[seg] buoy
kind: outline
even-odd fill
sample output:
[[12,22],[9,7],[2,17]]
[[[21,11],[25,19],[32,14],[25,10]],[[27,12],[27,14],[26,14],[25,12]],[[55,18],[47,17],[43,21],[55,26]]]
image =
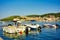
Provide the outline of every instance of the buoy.
[[22,31],[18,32],[21,34],[22,34]]

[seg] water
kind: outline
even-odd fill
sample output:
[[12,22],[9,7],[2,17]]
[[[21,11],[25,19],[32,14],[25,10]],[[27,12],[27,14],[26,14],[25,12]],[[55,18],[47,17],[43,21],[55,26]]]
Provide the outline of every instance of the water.
[[[31,31],[27,36],[24,32],[22,35],[16,34],[8,34],[3,32],[2,27],[0,27],[0,37],[4,39],[5,40],[60,40],[60,28],[56,29],[52,28],[42,28],[40,32],[38,31]],[[29,23],[29,24],[32,23],[36,23],[41,25],[41,26],[45,23],[55,24],[58,23],[60,26],[60,22],[23,22],[22,24]],[[10,23],[9,21],[8,23]],[[1,25],[1,24],[0,23],[0,25]]]

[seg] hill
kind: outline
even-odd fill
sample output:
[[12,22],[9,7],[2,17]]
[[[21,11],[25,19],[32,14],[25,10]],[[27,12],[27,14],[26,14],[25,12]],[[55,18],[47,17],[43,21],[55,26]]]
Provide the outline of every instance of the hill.
[[58,13],[49,13],[41,15],[27,15],[27,17],[45,17],[51,15],[55,16],[56,17],[60,17],[60,12]]
[[[56,17],[60,17],[60,12],[58,13],[51,13],[40,15],[27,15],[27,17],[49,17],[47,16],[52,15]],[[1,19],[0,20],[1,21],[11,21],[15,18],[18,17],[20,19],[22,18],[20,16],[16,15],[17,16],[12,16]]]
[[15,18],[17,17],[20,18],[20,16],[12,16],[8,17],[5,18],[1,19],[0,20],[1,21],[11,21]]

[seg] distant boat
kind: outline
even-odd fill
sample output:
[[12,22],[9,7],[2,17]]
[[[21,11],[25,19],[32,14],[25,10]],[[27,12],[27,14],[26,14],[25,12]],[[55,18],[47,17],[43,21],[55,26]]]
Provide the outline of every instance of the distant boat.
[[36,20],[29,20],[32,22],[36,22]]
[[55,25],[48,24],[44,24],[43,27],[50,28],[57,28],[57,26]]

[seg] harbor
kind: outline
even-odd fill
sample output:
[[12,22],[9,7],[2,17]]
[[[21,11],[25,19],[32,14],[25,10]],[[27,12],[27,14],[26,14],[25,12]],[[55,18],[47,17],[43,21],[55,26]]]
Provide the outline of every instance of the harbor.
[[[39,24],[41,28],[41,29],[38,30],[36,29],[33,29],[29,31],[27,29],[28,33],[27,32],[25,32],[25,30],[24,30],[24,32],[20,30],[20,31],[17,32],[16,34],[13,30],[14,30],[14,29],[16,26],[14,25],[14,27],[12,27],[12,29],[10,30],[10,29],[8,29],[9,28],[7,25],[8,28],[7,29],[8,32],[3,31],[3,29],[4,27],[1,27],[0,31],[1,33],[0,33],[0,37],[5,40],[31,40],[32,39],[32,40],[43,40],[44,38],[45,40],[53,40],[54,39],[55,40],[55,38],[52,38],[52,37],[56,36],[57,38],[56,39],[60,38],[56,34],[60,35],[58,34],[58,31],[60,28],[54,28],[54,27],[49,28],[50,26],[48,26],[48,23],[49,25],[55,25],[56,23],[60,25],[60,23],[59,22],[38,22],[38,21],[35,21],[35,22],[30,22],[30,21],[27,21],[27,22],[21,22],[21,24],[23,24],[24,27],[26,26],[26,23],[28,27],[28,24],[31,24],[32,23],[32,24]],[[12,24],[13,22],[7,22],[7,24]],[[46,27],[43,27],[44,24],[46,25]],[[48,36],[50,37],[47,39]],[[24,24],[25,24],[25,25]],[[46,24],[47,24],[47,25]],[[59,27],[59,26],[58,26]],[[18,28],[18,27],[17,27]],[[35,28],[35,27],[34,28]],[[21,28],[20,28],[21,29]],[[25,29],[25,28],[24,28]],[[17,30],[17,29],[16,29]],[[39,31],[40,30],[40,31]],[[11,31],[11,32],[10,31]],[[10,33],[9,33],[10,32]],[[57,33],[56,32],[57,32]],[[50,36],[51,35],[51,36]]]
[[60,40],[60,0],[0,0],[0,40]]
[[[32,23],[26,24],[28,23],[22,24],[23,23],[19,20],[21,19],[15,18],[12,20],[14,25],[13,25],[9,23],[7,26],[3,27],[3,31],[9,33],[24,33],[24,32],[28,34],[30,32],[28,31],[36,30],[40,31],[42,27],[43,29],[44,27],[49,28],[53,28],[57,29],[58,28],[58,24],[54,24],[54,25],[47,23],[46,25],[46,23],[42,25],[42,26],[37,23],[33,23],[37,21],[32,21]],[[31,22],[30,20],[29,22]]]

